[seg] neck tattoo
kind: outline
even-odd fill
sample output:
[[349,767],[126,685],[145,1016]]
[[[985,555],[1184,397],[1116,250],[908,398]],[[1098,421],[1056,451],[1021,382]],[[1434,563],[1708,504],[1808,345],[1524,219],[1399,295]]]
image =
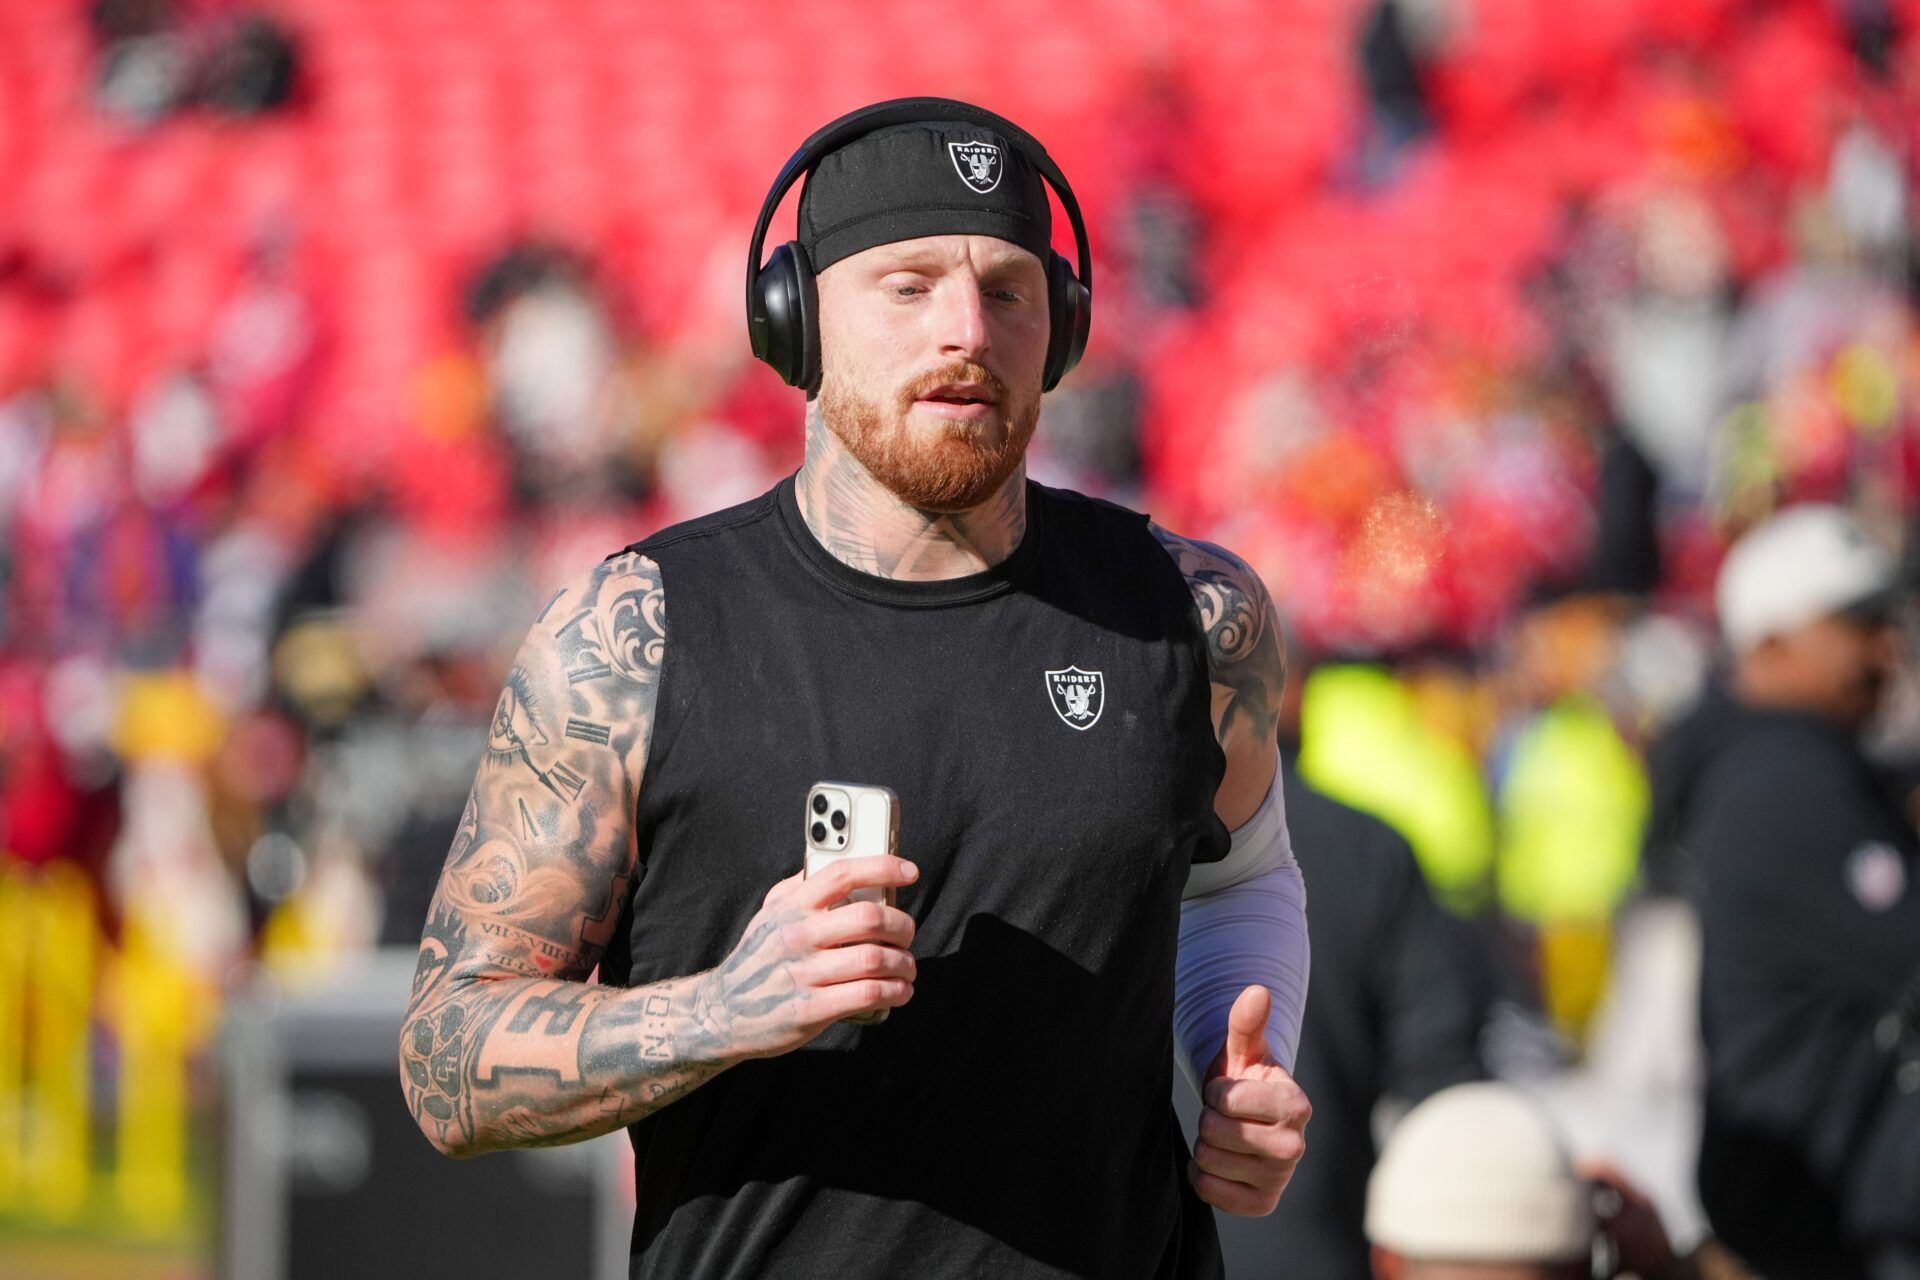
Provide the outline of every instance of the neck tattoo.
[[961,512],[928,511],[905,503],[876,480],[824,422],[816,398],[807,405],[805,458],[796,483],[796,500],[809,531],[832,556],[856,570],[898,580],[942,580],[979,573],[1007,559],[1025,536],[1026,517],[1024,464],[1018,466],[994,494],[980,505]]

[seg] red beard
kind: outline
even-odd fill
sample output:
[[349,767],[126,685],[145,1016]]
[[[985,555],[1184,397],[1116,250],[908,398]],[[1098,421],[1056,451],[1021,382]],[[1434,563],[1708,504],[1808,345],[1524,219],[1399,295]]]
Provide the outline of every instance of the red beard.
[[[924,510],[955,513],[979,506],[998,492],[1022,461],[1037,424],[1039,396],[1024,405],[1010,405],[1006,386],[981,364],[960,361],[913,379],[898,395],[891,414],[833,376],[825,379],[820,394],[820,412],[827,426],[875,479],[908,505]],[[1005,427],[996,443],[988,443],[981,428],[961,421],[942,424],[927,432],[909,430],[905,419],[916,401],[947,383],[976,382],[988,390]]]

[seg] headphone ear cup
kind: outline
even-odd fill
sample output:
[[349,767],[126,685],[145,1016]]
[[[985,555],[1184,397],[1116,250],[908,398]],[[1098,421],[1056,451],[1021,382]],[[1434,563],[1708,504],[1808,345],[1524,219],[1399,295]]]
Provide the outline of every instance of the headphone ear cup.
[[785,383],[812,392],[817,390],[820,374],[816,284],[804,247],[792,240],[778,248],[756,277],[754,303],[749,315],[749,329],[753,354],[771,366]]
[[1042,385],[1043,392],[1052,390],[1064,376],[1076,366],[1084,353],[1090,332],[1091,304],[1090,292],[1075,275],[1071,263],[1057,251],[1050,251],[1048,263],[1048,293],[1050,337]]

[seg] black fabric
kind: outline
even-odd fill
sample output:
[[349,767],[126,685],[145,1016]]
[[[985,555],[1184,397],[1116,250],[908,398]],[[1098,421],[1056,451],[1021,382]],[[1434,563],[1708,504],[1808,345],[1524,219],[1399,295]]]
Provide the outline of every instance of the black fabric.
[[1584,585],[1591,591],[1643,596],[1654,592],[1661,580],[1658,509],[1659,474],[1630,437],[1617,429],[1610,430],[1601,450],[1596,512],[1597,527]]
[[1699,867],[1686,848],[1686,826],[1696,817],[1702,782],[1719,759],[1749,731],[1766,723],[1766,715],[1745,709],[1728,694],[1720,678],[1711,680],[1695,703],[1661,733],[1648,750],[1650,807],[1642,859],[1642,889],[1658,897],[1695,897],[1699,889]]
[[[1913,829],[1848,735],[1807,715],[1744,708],[1720,696],[1680,727],[1654,756],[1664,806],[1677,818],[1678,840],[1696,867],[1703,926],[1702,1017],[1708,1075],[1699,1175],[1701,1199],[1717,1234],[1760,1271],[1779,1280],[1802,1276],[1836,1280],[1867,1274],[1861,1253],[1890,1244],[1868,1220],[1892,1189],[1862,1177],[1863,1161],[1884,1161],[1886,1142],[1920,1142],[1908,1108],[1907,1134],[1886,1133],[1897,1091],[1892,1062],[1875,1044],[1876,1031],[1920,967],[1920,851]],[[1863,856],[1902,870],[1906,887],[1891,902],[1869,906],[1853,881]],[[1920,1207],[1920,1186],[1900,1193]]]
[[[1030,250],[1045,263],[1051,250],[1051,213],[1044,179],[1017,147],[989,129],[960,123],[927,123],[895,126],[867,134],[822,158],[808,177],[798,206],[797,236],[815,273],[850,255],[878,245],[925,236],[978,233],[1003,239]],[[983,159],[987,177],[973,180],[969,155]]]
[[[1278,1276],[1333,1280],[1370,1280],[1372,1274],[1363,1227],[1366,1184],[1376,1156],[1372,1125],[1374,1107],[1387,1095],[1413,1104],[1448,1086],[1484,1077],[1477,1046],[1489,995],[1477,972],[1465,926],[1435,904],[1406,840],[1380,820],[1333,800],[1302,782],[1290,759],[1285,762],[1284,800],[1293,847],[1309,889],[1313,961],[1295,1077],[1314,1105],[1307,1158],[1300,1163],[1276,1211],[1263,1219],[1216,1213],[1229,1280],[1259,1280]],[[1197,1118],[1198,1106],[1183,1080],[1174,1087],[1189,1135]]]
[[[896,582],[859,573],[834,560],[805,530],[788,480],[758,500],[635,544],[661,567],[670,622],[657,722],[637,817],[642,871],[602,973],[629,986],[710,969],[730,951],[770,885],[800,864],[802,800],[809,785],[827,777],[890,786],[901,796],[901,848],[922,870],[898,900],[916,920],[917,993],[879,1026],[837,1025],[795,1053],[740,1064],[633,1127],[638,1196],[632,1277],[1219,1277],[1221,1265],[1212,1218],[1183,1177],[1188,1156],[1171,1109],[1173,968],[1179,900],[1190,861],[1224,857],[1229,838],[1211,808],[1225,761],[1212,735],[1203,639],[1185,582],[1138,514],[1030,484],[1028,530],[1016,553],[993,571],[945,582]],[[1044,673],[1072,666],[1102,674],[1099,718],[1078,730],[1055,708]]]

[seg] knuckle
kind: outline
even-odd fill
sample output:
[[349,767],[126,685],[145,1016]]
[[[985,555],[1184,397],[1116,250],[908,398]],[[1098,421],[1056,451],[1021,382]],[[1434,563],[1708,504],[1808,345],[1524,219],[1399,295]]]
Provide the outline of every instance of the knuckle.
[[1281,1130],[1273,1145],[1273,1152],[1280,1159],[1287,1162],[1296,1162],[1304,1156],[1306,1149],[1305,1137],[1295,1130]]

